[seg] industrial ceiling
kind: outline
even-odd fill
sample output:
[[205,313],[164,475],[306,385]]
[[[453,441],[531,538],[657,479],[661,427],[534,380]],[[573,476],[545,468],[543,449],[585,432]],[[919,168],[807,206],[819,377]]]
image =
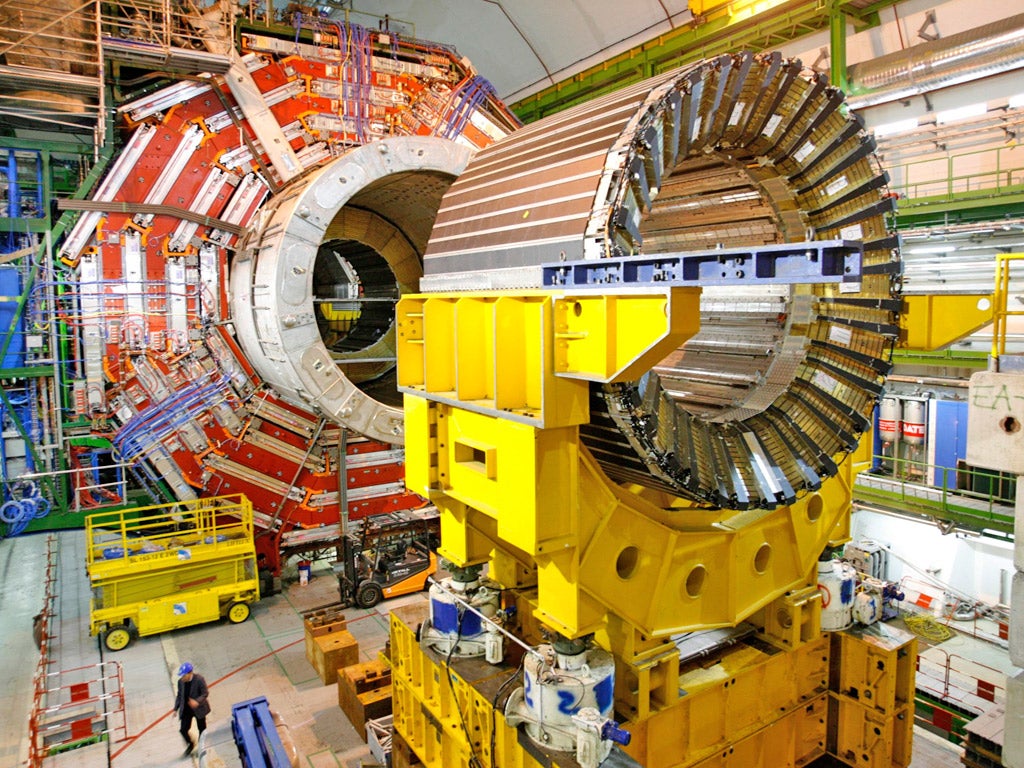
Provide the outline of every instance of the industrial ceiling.
[[392,31],[422,39],[452,43],[495,87],[500,97],[510,102],[569,77],[572,73],[671,30],[693,19],[686,0],[633,0],[625,14],[620,0],[518,0],[514,2],[491,0],[447,0],[441,3],[418,0],[390,0],[386,2],[339,2],[323,4],[332,18],[343,18],[347,12],[351,20],[375,29],[387,23]]

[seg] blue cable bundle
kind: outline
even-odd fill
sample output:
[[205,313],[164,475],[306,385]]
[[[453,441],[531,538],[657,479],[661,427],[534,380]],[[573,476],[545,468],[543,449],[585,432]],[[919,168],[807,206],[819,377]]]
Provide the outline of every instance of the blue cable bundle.
[[487,79],[479,75],[473,75],[455,95],[453,107],[447,119],[445,128],[439,132],[442,137],[452,139],[460,135],[466,124],[470,119],[474,111],[490,97],[497,97],[494,87]]
[[150,454],[171,433],[210,407],[216,395],[222,395],[229,382],[228,376],[222,376],[214,381],[203,385],[197,381],[139,412],[125,423],[114,439],[114,444],[120,456],[129,463]]
[[45,517],[51,509],[50,501],[41,495],[37,486],[33,483],[29,483],[20,488],[21,498],[11,498],[0,507],[0,521],[7,525],[6,536],[11,537],[23,533],[33,519]]

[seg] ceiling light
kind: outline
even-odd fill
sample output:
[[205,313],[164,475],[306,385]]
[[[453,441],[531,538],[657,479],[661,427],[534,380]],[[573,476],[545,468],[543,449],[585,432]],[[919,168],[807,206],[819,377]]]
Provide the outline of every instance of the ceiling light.
[[873,128],[874,136],[879,137],[910,131],[917,128],[919,123],[917,118],[908,118],[901,120],[882,124]]
[[1011,109],[1016,109],[1024,107],[1024,93],[1013,96],[1009,98],[1008,103],[1008,107]]
[[936,122],[940,124],[952,122],[980,116],[984,115],[988,111],[987,104],[983,102],[968,105],[952,109],[940,111],[936,115]]
[[910,254],[939,254],[952,252],[956,250],[957,246],[953,244],[945,243],[935,243],[935,244],[915,246],[905,250]]

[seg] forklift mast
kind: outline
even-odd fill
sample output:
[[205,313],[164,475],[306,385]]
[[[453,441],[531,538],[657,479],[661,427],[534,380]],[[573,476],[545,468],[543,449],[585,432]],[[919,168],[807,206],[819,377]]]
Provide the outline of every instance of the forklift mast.
[[410,515],[406,513],[391,513],[365,518],[359,528],[348,533],[342,538],[342,560],[334,567],[338,575],[340,599],[343,604],[370,607],[381,599],[423,589],[422,585],[402,585],[407,580],[412,580],[427,570],[432,572],[437,563],[433,553],[440,541],[440,524],[438,514]]

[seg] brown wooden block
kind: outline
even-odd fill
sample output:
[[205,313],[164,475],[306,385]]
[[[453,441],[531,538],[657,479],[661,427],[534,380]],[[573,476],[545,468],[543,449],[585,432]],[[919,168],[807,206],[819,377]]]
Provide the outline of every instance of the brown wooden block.
[[333,633],[347,628],[347,622],[343,612],[338,609],[320,609],[303,614],[306,658],[315,666],[314,657],[315,657],[314,638]]
[[324,685],[337,683],[339,668],[349,666],[358,662],[359,654],[358,643],[349,631],[342,630],[333,633],[312,638],[314,659],[312,663]]
[[366,740],[365,724],[367,720],[385,716],[392,713],[391,669],[378,659],[370,662],[350,666],[338,670],[338,695],[339,705],[362,738]]

